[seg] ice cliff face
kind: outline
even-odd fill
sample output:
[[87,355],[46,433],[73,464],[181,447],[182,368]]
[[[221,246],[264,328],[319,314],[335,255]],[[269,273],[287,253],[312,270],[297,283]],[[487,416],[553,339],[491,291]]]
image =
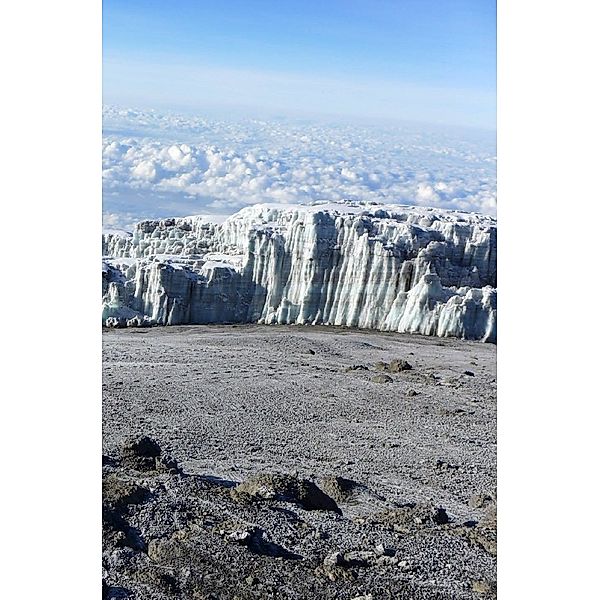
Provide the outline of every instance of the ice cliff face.
[[221,223],[212,223],[205,217],[190,217],[138,222],[132,234],[120,231],[108,231],[103,234],[103,280],[102,319],[106,325],[121,325],[244,322],[291,324],[323,324],[496,341],[496,221],[492,217],[470,213],[394,205],[367,205],[334,203],[305,206],[264,204],[247,207]]

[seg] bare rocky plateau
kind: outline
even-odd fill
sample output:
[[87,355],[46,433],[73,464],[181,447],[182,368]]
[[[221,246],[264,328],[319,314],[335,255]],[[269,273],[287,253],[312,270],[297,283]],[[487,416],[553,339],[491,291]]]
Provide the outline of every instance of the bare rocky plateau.
[[177,326],[103,331],[103,597],[146,600],[179,598],[237,600],[265,598],[365,600],[396,599],[465,599],[496,598],[496,346],[484,343],[329,327],[227,325],[219,326]]

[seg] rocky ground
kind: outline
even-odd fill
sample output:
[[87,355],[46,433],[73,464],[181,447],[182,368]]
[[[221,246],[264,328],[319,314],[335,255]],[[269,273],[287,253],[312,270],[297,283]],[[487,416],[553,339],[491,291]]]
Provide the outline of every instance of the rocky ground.
[[105,330],[103,337],[103,594],[105,598],[189,599],[452,599],[493,598],[496,594],[496,373],[496,346],[473,342],[320,327],[234,325]]

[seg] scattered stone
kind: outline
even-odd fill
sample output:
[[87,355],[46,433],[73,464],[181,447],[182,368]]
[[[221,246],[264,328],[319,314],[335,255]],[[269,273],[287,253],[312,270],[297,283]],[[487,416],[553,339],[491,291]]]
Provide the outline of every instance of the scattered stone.
[[497,508],[495,503],[492,503],[489,507],[481,521],[481,525],[490,528],[496,529],[497,525]]
[[346,367],[345,372],[349,372],[359,370],[363,370],[368,371],[369,369],[367,366],[363,365],[351,365],[353,366]]
[[469,522],[460,527],[458,527],[451,532],[465,538],[473,546],[481,548],[492,556],[496,556],[497,552],[497,534],[496,511],[495,505],[491,505],[483,519],[478,523]]
[[252,499],[267,500],[276,500],[298,504],[307,510],[322,510],[331,511],[342,514],[334,499],[327,495],[311,481],[286,474],[271,474],[259,473],[232,489],[230,493],[234,500],[247,501]]
[[[139,577],[140,582],[155,589],[157,588],[169,595],[175,595],[180,598],[181,586],[180,582],[173,572],[166,572],[160,565],[152,565],[140,570],[138,577]],[[117,598],[128,597],[119,595],[114,597]]]
[[473,377],[475,376],[475,373],[469,370],[466,370],[462,373],[465,375]]
[[394,359],[389,363],[381,361],[377,362],[374,366],[375,370],[393,373],[398,373],[404,371],[413,369],[412,365],[403,359]]
[[161,471],[165,471],[171,474],[178,474],[183,473],[177,462],[173,457],[167,454],[162,454],[160,458],[157,461],[157,469]]
[[411,397],[413,397],[417,395],[417,393],[414,389],[410,389],[406,392],[406,396]]
[[484,494],[474,494],[469,500],[469,507],[474,508],[485,508],[489,506],[493,503],[493,498],[488,494],[482,493]]
[[174,474],[181,472],[175,460],[168,455],[162,453],[160,445],[153,439],[148,436],[142,435],[128,439],[123,446],[121,450],[122,462],[124,466],[140,471],[162,471]]
[[235,543],[246,546],[249,545],[252,538],[253,530],[237,530],[226,535],[225,538],[227,541]]
[[122,506],[115,507],[108,502],[103,501],[102,506],[102,533],[103,543],[114,548],[128,548],[137,552],[146,550],[146,544],[136,529],[132,528],[125,518],[125,512]]
[[394,359],[389,363],[388,370],[393,373],[396,373],[413,369],[412,365],[403,359]]
[[337,476],[331,476],[321,481],[321,487],[326,494],[332,498],[338,503],[345,502],[354,495],[355,490],[359,487],[358,483],[352,480]]
[[374,552],[366,551],[350,551],[345,553],[337,552],[332,553],[325,558],[322,565],[327,568],[341,567],[346,569],[349,568],[361,568],[371,566],[375,564],[377,560],[377,556]]
[[339,566],[341,566],[343,562],[343,555],[339,552],[334,552],[325,557],[323,561],[323,565],[328,568]]
[[137,436],[127,440],[121,449],[121,453],[124,465],[142,471],[156,470],[156,458],[160,455],[161,449],[157,442],[148,436]]
[[437,507],[432,510],[431,519],[435,524],[440,525],[446,524],[449,522],[449,518],[445,509],[441,507]]
[[159,586],[161,587],[171,594],[176,594],[180,591],[179,584],[176,578],[172,575],[168,573],[160,573],[157,578]]
[[472,585],[472,589],[475,593],[480,594],[488,594],[493,592],[495,587],[493,583],[485,580],[481,580],[479,581],[473,581]]
[[159,564],[167,562],[175,558],[184,557],[186,553],[186,547],[192,533],[189,529],[183,529],[176,530],[171,536],[161,538],[151,539],[148,543],[148,548],[147,552],[150,559]]
[[372,381],[376,383],[386,383],[393,382],[393,378],[388,375],[384,374],[380,374],[373,377]]
[[349,567],[367,567],[375,563],[377,558],[374,552],[366,551],[351,551],[343,554],[341,566],[348,568]]
[[314,355],[317,353],[312,349],[309,348],[307,351],[309,354]]
[[396,552],[397,551],[393,548],[387,547],[382,544],[378,544],[375,548],[375,554],[379,556],[386,556],[391,557],[395,556]]
[[414,503],[409,503],[395,509],[390,509],[371,516],[369,520],[374,523],[378,523],[389,526],[393,531],[402,532],[407,532],[425,527],[430,527],[448,524],[450,520],[445,509],[441,507],[435,507],[427,505]]
[[266,531],[256,526],[239,529],[225,535],[225,540],[245,547],[251,552],[257,554],[276,558],[293,559],[300,559],[300,556],[291,552],[282,546],[272,541]]
[[103,479],[102,484],[102,488],[103,500],[115,508],[122,508],[130,504],[140,504],[147,500],[151,495],[148,489],[141,486],[134,482],[121,478],[114,474],[110,474]]
[[398,558],[394,556],[390,556],[384,555],[377,557],[377,558],[376,564],[380,566],[397,566],[399,562]]
[[439,470],[450,471],[454,471],[459,470],[460,467],[457,465],[455,465],[441,459],[438,459],[436,462],[435,468]]
[[102,467],[113,467],[117,464],[115,460],[111,457],[103,454],[102,457]]
[[155,458],[159,456],[161,452],[161,448],[157,442],[148,436],[139,436],[137,437],[131,438],[123,445],[122,452],[124,456],[134,456],[151,458]]

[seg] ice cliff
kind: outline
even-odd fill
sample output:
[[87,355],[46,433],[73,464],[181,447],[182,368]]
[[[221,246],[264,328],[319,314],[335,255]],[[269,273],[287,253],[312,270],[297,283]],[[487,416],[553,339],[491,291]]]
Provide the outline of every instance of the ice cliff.
[[111,326],[160,324],[256,322],[270,324],[322,324],[496,341],[496,219],[480,214],[398,205],[361,205],[354,202],[306,205],[251,205],[220,223],[199,216],[139,222],[132,233],[116,230],[103,232],[102,323]]

